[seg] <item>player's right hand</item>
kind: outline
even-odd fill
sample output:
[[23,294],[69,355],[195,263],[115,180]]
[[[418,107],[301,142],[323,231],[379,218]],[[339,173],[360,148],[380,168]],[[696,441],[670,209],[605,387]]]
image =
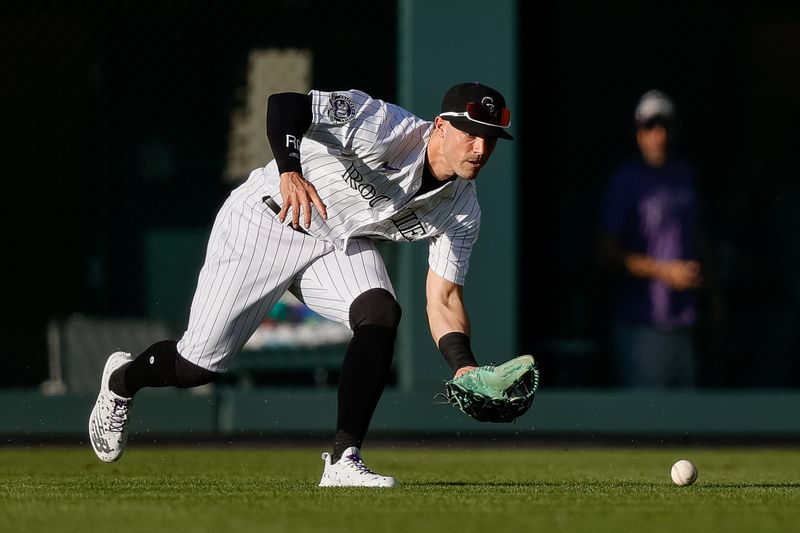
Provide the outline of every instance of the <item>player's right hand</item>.
[[280,190],[283,201],[279,215],[279,219],[282,224],[291,208],[292,225],[295,229],[299,227],[300,212],[302,212],[304,220],[304,228],[309,229],[311,222],[311,203],[315,206],[323,219],[327,219],[326,206],[318,194],[313,184],[305,179],[300,173],[292,171],[280,174]]

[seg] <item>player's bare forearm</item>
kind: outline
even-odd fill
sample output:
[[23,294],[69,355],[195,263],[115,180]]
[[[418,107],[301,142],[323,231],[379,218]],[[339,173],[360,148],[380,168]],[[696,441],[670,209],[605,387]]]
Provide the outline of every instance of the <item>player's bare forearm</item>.
[[436,344],[446,333],[460,332],[470,336],[470,322],[464,305],[462,286],[445,279],[429,269],[426,284],[427,307],[426,307],[429,325],[432,337]]
[[283,203],[279,216],[279,220],[283,222],[290,208],[292,212],[292,224],[296,229],[299,225],[299,219],[301,211],[304,217],[304,227],[309,229],[311,221],[311,203],[316,207],[323,219],[327,218],[326,206],[318,194],[314,185],[303,177],[300,173],[293,171],[285,172],[280,175],[280,187]]

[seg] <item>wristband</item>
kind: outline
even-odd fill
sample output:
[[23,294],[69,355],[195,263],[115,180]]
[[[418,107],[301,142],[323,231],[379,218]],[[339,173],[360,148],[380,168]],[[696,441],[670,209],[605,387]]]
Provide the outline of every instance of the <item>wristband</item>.
[[478,365],[470,346],[470,338],[465,334],[461,332],[452,332],[446,334],[439,339],[438,346],[442,354],[449,365],[454,372],[463,367],[468,366],[478,366]]

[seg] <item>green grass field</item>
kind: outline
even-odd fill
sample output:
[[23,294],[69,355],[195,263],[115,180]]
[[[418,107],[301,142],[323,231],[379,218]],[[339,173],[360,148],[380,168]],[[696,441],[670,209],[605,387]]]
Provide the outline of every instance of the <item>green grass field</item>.
[[[380,445],[364,448],[366,463],[378,472],[394,475],[401,483],[396,489],[321,489],[316,486],[322,469],[319,447],[265,448],[234,446],[155,447],[132,444],[117,464],[102,464],[88,448],[19,447],[0,448],[0,530],[6,533],[39,531],[188,532],[312,531],[329,532],[375,531],[380,533],[403,532],[616,532],[745,532],[800,531],[800,448],[579,448],[486,446],[442,448]],[[687,457],[697,465],[700,475],[693,487],[674,487],[668,475],[673,461]]]

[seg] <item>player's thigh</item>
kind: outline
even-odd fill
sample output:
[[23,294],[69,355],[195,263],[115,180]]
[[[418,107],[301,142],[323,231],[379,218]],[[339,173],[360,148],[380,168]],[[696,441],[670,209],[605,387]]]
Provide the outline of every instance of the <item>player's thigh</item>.
[[191,307],[188,327],[178,344],[178,350],[185,359],[214,372],[224,372],[235,355],[252,335],[263,319],[288,288],[298,272],[315,259],[332,249],[332,245],[302,234],[278,223],[257,197],[246,197],[237,202],[226,203],[216,220],[210,239],[205,262],[201,270]]
[[289,290],[313,311],[326,318],[343,324],[350,328],[350,306],[357,297],[367,290],[381,288],[395,294],[386,266],[374,241],[367,239],[359,238],[350,240],[346,251],[335,250],[316,259],[299,273]]

